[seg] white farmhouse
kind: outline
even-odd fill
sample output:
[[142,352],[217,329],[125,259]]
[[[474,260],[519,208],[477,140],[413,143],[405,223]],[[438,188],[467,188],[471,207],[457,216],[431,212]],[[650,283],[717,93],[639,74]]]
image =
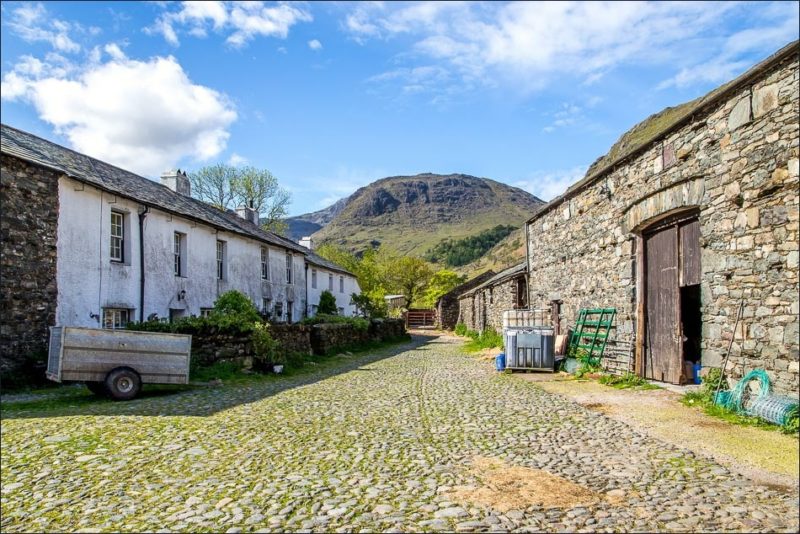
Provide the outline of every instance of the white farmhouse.
[[3,300],[10,308],[1,325],[3,351],[32,351],[47,339],[46,326],[57,325],[118,328],[129,322],[153,318],[168,319],[208,313],[219,295],[233,289],[243,292],[273,321],[292,323],[301,319],[319,299],[318,293],[309,294],[306,272],[319,269],[321,283],[328,288],[328,272],[337,274],[333,283],[339,306],[351,315],[350,294],[360,290],[352,275],[296,243],[259,228],[255,211],[243,207],[227,213],[190,197],[190,184],[185,172],[167,171],[158,183],[3,124],[2,129],[3,229]]
[[353,316],[357,314],[357,310],[352,301],[352,294],[360,294],[360,289],[355,275],[335,263],[325,259],[313,252],[313,243],[310,237],[304,237],[299,242],[306,250],[306,266],[307,302],[308,308],[306,312],[308,316],[316,316],[320,298],[323,291],[328,290],[335,297],[338,315],[347,316]]

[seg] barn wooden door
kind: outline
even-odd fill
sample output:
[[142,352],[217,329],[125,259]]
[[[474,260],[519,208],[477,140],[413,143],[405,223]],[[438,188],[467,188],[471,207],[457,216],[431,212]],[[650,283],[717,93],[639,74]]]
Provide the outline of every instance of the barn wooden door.
[[680,383],[682,363],[682,348],[680,327],[679,252],[678,226],[671,226],[645,235],[646,279],[646,312],[647,312],[645,337],[645,378],[674,383]]

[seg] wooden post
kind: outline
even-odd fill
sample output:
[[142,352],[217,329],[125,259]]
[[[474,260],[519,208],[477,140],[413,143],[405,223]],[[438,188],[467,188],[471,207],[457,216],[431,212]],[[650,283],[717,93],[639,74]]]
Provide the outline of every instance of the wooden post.
[[636,308],[636,322],[635,345],[634,373],[639,376],[644,376],[645,326],[645,282],[645,261],[644,240],[642,234],[637,234],[634,239],[636,270],[635,296]]

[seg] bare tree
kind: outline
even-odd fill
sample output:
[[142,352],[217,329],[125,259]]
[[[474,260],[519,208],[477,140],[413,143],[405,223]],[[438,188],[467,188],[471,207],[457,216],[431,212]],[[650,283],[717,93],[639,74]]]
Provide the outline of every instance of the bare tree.
[[260,215],[261,225],[264,229],[282,234],[288,227],[284,220],[287,215],[287,208],[291,199],[290,193],[284,188],[280,186],[276,178],[268,170],[251,167],[236,167],[224,164],[218,164],[202,168],[190,174],[193,196],[222,210],[230,209],[243,204],[255,210]]
[[192,190],[192,196],[216,207],[222,210],[230,209],[234,201],[235,194],[231,185],[236,181],[237,168],[222,164],[218,164],[210,166],[204,167],[195,172],[189,174]]

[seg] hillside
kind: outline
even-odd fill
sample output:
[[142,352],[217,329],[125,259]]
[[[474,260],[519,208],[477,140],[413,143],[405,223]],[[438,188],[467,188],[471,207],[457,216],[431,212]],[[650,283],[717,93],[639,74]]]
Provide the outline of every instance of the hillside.
[[465,274],[469,280],[479,274],[489,269],[497,272],[525,260],[525,234],[523,225],[522,224],[488,251],[479,259],[468,264],[454,269],[460,274]]
[[294,219],[321,225],[320,229],[312,235],[317,243],[329,241],[355,252],[383,244],[402,254],[422,255],[445,239],[457,239],[475,235],[498,225],[521,226],[542,203],[540,199],[520,189],[488,179],[461,174],[441,175],[427,173],[414,176],[400,176],[384,178],[358,190],[345,201],[339,212],[327,224],[315,223],[312,218],[323,219],[317,213],[298,216]]
[[316,232],[329,223],[338,215],[347,204],[350,197],[339,200],[330,206],[318,211],[293,217],[287,218],[288,229],[286,235],[291,240],[296,241],[305,236],[309,236]]

